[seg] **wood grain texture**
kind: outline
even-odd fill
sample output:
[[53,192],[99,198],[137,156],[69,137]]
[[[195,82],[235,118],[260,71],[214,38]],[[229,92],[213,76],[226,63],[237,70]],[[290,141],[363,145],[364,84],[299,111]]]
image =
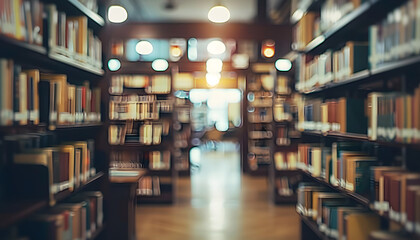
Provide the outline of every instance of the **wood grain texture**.
[[137,207],[137,240],[156,240],[160,239],[183,240],[240,240],[279,240],[283,239],[292,240],[300,238],[300,221],[294,205],[276,206],[268,200],[267,178],[263,177],[257,177],[241,176],[239,157],[239,153],[235,152],[201,152],[201,166],[199,172],[191,176],[191,180],[187,178],[181,178],[178,182],[178,196],[176,204],[168,206],[163,205],[142,205]]

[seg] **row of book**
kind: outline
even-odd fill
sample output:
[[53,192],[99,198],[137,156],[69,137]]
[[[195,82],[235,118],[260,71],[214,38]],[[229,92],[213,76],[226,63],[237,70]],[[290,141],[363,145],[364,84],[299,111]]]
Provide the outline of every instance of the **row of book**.
[[378,92],[373,92],[368,94],[367,101],[368,131],[368,135],[371,140],[394,141],[408,143],[418,142],[420,138],[420,120],[419,111],[417,110],[420,103],[420,88],[418,87],[414,89],[414,94],[409,94],[397,92],[382,93]]
[[189,167],[190,163],[189,162],[189,151],[182,151],[179,149],[174,151],[174,161],[175,169],[178,171],[189,171]]
[[151,94],[169,94],[171,91],[171,77],[168,75],[155,75],[151,76],[145,75],[117,75],[112,77],[110,86],[109,90],[110,94],[122,94],[124,91],[124,89],[144,89],[146,93]]
[[43,45],[43,17],[44,7],[43,3],[38,0],[4,0],[0,2],[0,34],[23,41],[33,44],[39,45]]
[[256,123],[251,125],[249,130],[248,137],[251,139],[269,139],[273,137],[272,125],[267,123]]
[[189,142],[191,138],[191,127],[184,127],[182,130],[174,132],[174,146],[177,148],[186,148],[189,146]]
[[375,166],[379,164],[376,157],[373,157],[364,151],[363,147],[360,143],[348,142],[334,142],[331,147],[323,147],[311,144],[299,144],[298,149],[298,167],[303,170],[308,171],[313,177],[320,177],[324,179],[333,186],[339,186],[350,191],[352,191],[364,196],[368,195],[370,191],[370,167]]
[[51,53],[56,53],[83,64],[87,64],[92,67],[98,68],[98,69],[102,68],[102,43],[98,37],[94,35],[93,30],[88,28],[88,20],[87,16],[67,16],[65,12],[59,12],[55,4],[47,4],[45,8],[48,24],[48,46]]
[[291,121],[293,120],[293,116],[294,106],[289,100],[283,97],[277,97],[274,99],[273,112],[273,116],[275,121],[278,122],[287,121]]
[[79,239],[84,240],[91,239],[97,231],[98,231],[103,227],[104,217],[103,194],[98,191],[85,191],[87,192],[82,192],[71,198],[47,210],[35,214],[26,219],[13,230],[8,239],[40,239],[44,240],[71,239]]
[[0,59],[0,84],[2,91],[0,99],[0,110],[1,116],[0,125],[6,126],[14,124],[25,125],[29,123],[34,124],[41,122],[47,124],[52,131],[58,125],[70,125],[101,121],[101,111],[100,107],[101,97],[100,87],[91,89],[87,81],[80,86],[67,83],[67,76],[63,74],[48,74],[40,73],[38,69],[23,70],[20,65],[14,64],[12,60]]
[[331,238],[340,240],[344,239],[351,240],[369,239],[369,234],[376,230],[380,230],[380,216],[363,207],[350,202],[348,198],[340,193],[332,192],[324,187],[316,185],[317,184],[304,182],[299,184],[299,187],[297,191],[298,196],[298,200],[296,208],[298,213],[309,219],[317,224],[319,230],[327,236]]
[[328,0],[322,4],[320,13],[316,12],[308,12],[304,13],[300,10],[302,14],[304,14],[297,24],[293,27],[293,41],[294,49],[299,50],[304,50],[307,45],[315,38],[319,36],[323,33],[329,30],[337,21],[341,19],[353,10],[359,7],[365,0]]
[[158,107],[158,103],[156,95],[129,95],[127,96],[111,96],[109,103],[109,116],[110,120],[158,120],[159,118],[160,108]]
[[347,98],[343,97],[338,99],[330,99],[324,101],[320,99],[307,99],[298,106],[298,124],[297,128],[301,130],[333,131],[337,131],[345,133],[367,134],[367,120],[365,110],[365,103],[364,99],[358,98]]
[[420,53],[420,16],[417,14],[420,9],[420,5],[417,0],[410,0],[398,8],[397,8],[379,23],[370,27],[369,30],[369,62],[372,70],[385,63],[399,60]]
[[139,196],[157,196],[161,195],[161,193],[160,178],[157,176],[145,176],[141,178],[140,178],[138,183],[137,194]]
[[300,174],[296,173],[297,174],[293,174],[283,175],[275,179],[275,184],[277,195],[284,197],[291,197],[296,194],[297,189],[300,182],[302,182],[302,178]]
[[138,133],[132,133],[126,129],[131,127],[130,126],[124,125],[110,125],[108,133],[109,144],[114,145],[123,145],[126,143],[139,143],[145,145],[157,145],[161,143],[162,139],[162,135],[164,135],[163,128],[163,124],[158,122],[146,122],[139,127]]
[[317,56],[301,55],[298,60],[299,71],[297,75],[298,81],[295,86],[297,90],[302,92],[309,91],[314,88],[322,86],[331,82],[337,82],[345,80],[352,76],[354,74],[369,68],[368,59],[368,44],[363,42],[347,42],[343,48],[335,51],[329,50],[322,54]]
[[[6,158],[9,163],[12,182],[13,182],[12,195],[20,196],[28,198],[34,198],[39,197],[44,198],[48,197],[50,205],[55,205],[55,195],[60,192],[67,190],[72,191],[85,183],[96,174],[95,166],[94,147],[95,144],[93,140],[63,143],[54,147],[51,135],[42,133],[32,133],[34,134],[13,135],[5,136],[3,140],[6,154]],[[39,177],[32,179],[35,173]]]
[[264,91],[260,91],[256,92],[249,92],[247,95],[247,99],[249,103],[249,106],[256,107],[271,107],[273,103],[272,98],[273,98],[273,94],[272,92]]
[[140,152],[136,151],[112,151],[110,155],[110,167],[115,168],[133,168],[131,166],[138,166],[135,168],[147,168],[151,170],[169,170],[171,167],[171,152],[167,150],[162,151],[144,151]]
[[279,151],[281,152],[276,152],[274,155],[274,160],[275,168],[278,170],[293,170],[297,169],[298,159],[298,152],[296,151]]
[[275,87],[275,93],[278,94],[286,95],[291,93],[292,91],[291,87],[290,86],[290,79],[286,76],[282,75],[279,75],[278,77],[277,75],[277,79]]
[[273,119],[273,108],[271,107],[258,107],[260,108],[249,107],[248,110],[248,121],[252,123],[271,123]]

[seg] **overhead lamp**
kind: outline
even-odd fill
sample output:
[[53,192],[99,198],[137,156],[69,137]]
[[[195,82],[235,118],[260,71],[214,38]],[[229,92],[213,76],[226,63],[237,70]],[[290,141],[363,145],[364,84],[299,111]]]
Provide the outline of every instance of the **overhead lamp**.
[[113,23],[121,23],[126,21],[128,17],[128,15],[126,10],[124,7],[117,5],[113,5],[108,8],[108,20]]
[[230,13],[228,9],[224,6],[220,4],[217,4],[211,8],[208,13],[208,18],[211,22],[218,23],[223,23],[227,22],[230,18]]
[[220,81],[221,77],[221,74],[217,72],[211,72],[206,74],[206,81],[209,86],[212,87],[216,86]]
[[161,72],[162,71],[166,71],[168,69],[169,65],[168,61],[164,59],[157,59],[152,62],[152,66],[153,70]]
[[223,67],[223,61],[217,58],[211,58],[207,60],[206,64],[206,68],[207,72],[212,73],[214,72],[219,73],[221,72]]
[[149,41],[143,40],[141,41],[139,41],[136,45],[136,52],[141,55],[148,55],[152,53],[153,51],[153,46]]
[[117,59],[109,59],[108,64],[108,69],[111,71],[115,71],[119,70],[121,66],[121,62]]
[[265,40],[262,44],[261,51],[262,55],[267,58],[270,58],[274,56],[275,54],[275,42],[272,40]]
[[288,71],[292,68],[292,64],[290,60],[286,59],[279,59],[275,62],[275,66],[278,71],[283,71],[287,72]]
[[175,58],[178,58],[182,56],[182,50],[180,46],[176,45],[172,45],[171,47],[170,45],[170,55]]
[[226,46],[225,45],[222,41],[218,40],[212,40],[207,46],[207,50],[210,54],[217,55],[223,54],[226,50]]

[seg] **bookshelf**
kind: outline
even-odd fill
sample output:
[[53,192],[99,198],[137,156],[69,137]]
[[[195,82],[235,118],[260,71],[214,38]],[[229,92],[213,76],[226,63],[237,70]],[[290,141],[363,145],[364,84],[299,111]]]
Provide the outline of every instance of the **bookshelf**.
[[[148,172],[138,179],[135,192],[136,196],[136,202],[140,204],[169,204],[175,202],[175,188],[178,175],[175,167],[176,161],[174,154],[173,138],[175,133],[173,128],[174,122],[174,99],[172,85],[172,74],[169,70],[162,72],[152,71],[150,63],[130,62],[121,55],[113,53],[113,45],[117,42],[123,46],[128,39],[114,37],[106,40],[107,58],[117,57],[121,63],[121,68],[115,72],[107,71],[105,78],[107,83],[107,93],[106,100],[109,104],[106,125],[108,129],[107,135],[109,152],[111,158],[110,167],[114,169],[143,169]],[[124,112],[119,109],[131,109]],[[162,85],[166,89],[159,89]]]
[[[297,170],[304,179],[297,189],[298,195],[297,211],[301,214],[301,239],[336,239],[343,236],[341,230],[347,223],[342,219],[355,219],[359,222],[367,222],[365,230],[347,225],[347,239],[355,239],[353,233],[360,234],[358,238],[381,239],[376,236],[406,239],[419,239],[420,233],[413,227],[419,221],[411,214],[420,210],[413,209],[417,191],[420,168],[415,159],[420,149],[415,133],[417,129],[418,100],[417,91],[418,80],[414,77],[418,72],[419,55],[415,47],[418,41],[413,35],[400,38],[381,51],[376,52],[383,43],[380,31],[388,31],[389,36],[397,36],[389,28],[391,21],[401,34],[408,34],[408,25],[401,24],[395,16],[403,13],[410,24],[418,21],[416,16],[410,14],[417,8],[412,1],[371,0],[362,2],[347,1],[357,5],[353,10],[336,9],[346,13],[323,30],[316,32],[318,20],[322,29],[322,22],[328,17],[325,9],[344,2],[332,1],[296,1],[301,3],[299,11],[307,13],[301,18],[291,20],[295,27],[295,31],[310,26],[316,30],[309,29],[306,36],[295,35],[295,49],[300,55],[295,59],[296,73],[296,92],[302,95],[297,99],[298,111],[295,125],[301,134],[298,144],[298,156]],[[383,197],[374,184],[386,178],[387,184],[377,184],[378,188],[388,192],[393,198]],[[318,207],[307,207],[315,200],[319,203]],[[325,218],[324,213],[335,214],[333,218]],[[343,58],[351,65],[343,64]],[[349,58],[348,51],[354,54]],[[308,201],[302,199],[310,196]],[[377,108],[379,103],[382,108]]]
[[250,73],[247,77],[246,88],[244,92],[244,106],[245,110],[244,121],[244,125],[247,129],[244,133],[244,144],[247,144],[244,148],[244,160],[243,167],[245,172],[251,175],[260,176],[268,176],[269,167],[271,164],[272,154],[270,150],[273,146],[273,105],[274,83],[274,68],[267,65],[268,67]]
[[[51,19],[43,18],[43,13],[47,5],[56,6],[63,15],[87,19],[86,28],[100,45],[98,35],[104,25],[104,20],[100,15],[90,10],[76,0],[62,1],[12,1],[18,4],[13,6],[23,9],[16,17],[21,17],[21,22],[11,22],[9,18],[3,17],[2,28],[0,32],[0,58],[2,62],[0,82],[2,93],[0,137],[0,232],[3,237],[9,238],[24,237],[46,239],[47,231],[33,231],[29,225],[38,226],[48,224],[45,217],[51,217],[58,224],[68,220],[69,213],[75,214],[74,221],[82,221],[81,208],[97,208],[91,219],[85,219],[86,239],[103,239],[105,231],[103,201],[107,199],[108,169],[105,165],[106,158],[100,147],[100,132],[102,128],[100,95],[98,82],[104,73],[100,56],[102,50],[97,49],[96,66],[88,63],[93,59],[92,52],[86,53],[83,60],[76,60],[72,57],[62,58],[55,55],[47,43],[53,36],[46,26],[51,23]],[[50,229],[64,235],[64,231],[73,232],[70,228],[56,230],[52,225]],[[12,5],[8,4],[5,8],[0,10],[0,17],[7,13]],[[76,96],[76,88],[83,92],[80,96]],[[57,88],[42,87],[47,84],[51,86],[56,84]],[[46,159],[47,164],[40,164],[40,159]],[[81,227],[75,234],[84,234]],[[82,105],[82,96],[88,106]],[[82,108],[76,110],[76,105],[76,101]],[[63,98],[53,98],[53,93]],[[56,107],[52,110],[48,106],[51,104]],[[47,88],[49,92],[41,92]],[[52,80],[58,77],[62,80]]]

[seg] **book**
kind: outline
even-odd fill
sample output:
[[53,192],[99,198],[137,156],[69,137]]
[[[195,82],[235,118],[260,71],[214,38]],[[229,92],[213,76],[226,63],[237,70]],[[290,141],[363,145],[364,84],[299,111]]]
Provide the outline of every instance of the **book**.
[[345,229],[346,227],[345,233],[348,240],[368,239],[370,232],[380,229],[380,218],[378,215],[371,213],[350,213],[345,218]]

